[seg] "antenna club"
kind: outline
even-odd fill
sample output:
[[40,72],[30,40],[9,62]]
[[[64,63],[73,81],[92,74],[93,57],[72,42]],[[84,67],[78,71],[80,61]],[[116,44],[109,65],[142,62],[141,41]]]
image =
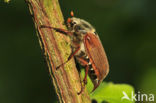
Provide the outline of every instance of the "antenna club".
[[74,12],[72,10],[70,14],[73,18],[74,15]]
[[68,18],[67,21],[67,23],[70,23],[71,22],[71,18]]

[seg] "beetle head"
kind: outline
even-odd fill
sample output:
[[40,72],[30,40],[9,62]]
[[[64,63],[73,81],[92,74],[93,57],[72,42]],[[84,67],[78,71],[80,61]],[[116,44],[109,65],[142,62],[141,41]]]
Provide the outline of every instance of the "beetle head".
[[73,17],[69,18],[68,17],[67,23],[68,29],[73,32],[76,32],[78,34],[86,34],[87,32],[91,33],[95,33],[95,30],[91,24],[84,20],[79,18],[74,17],[74,14],[75,13],[71,12],[71,16]]

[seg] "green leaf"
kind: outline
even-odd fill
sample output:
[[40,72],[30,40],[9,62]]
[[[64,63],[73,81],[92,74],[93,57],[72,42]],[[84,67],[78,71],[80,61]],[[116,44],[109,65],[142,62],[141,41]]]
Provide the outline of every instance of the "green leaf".
[[[93,92],[91,94],[91,90],[92,91],[94,87],[89,77],[87,75],[87,86],[86,84],[87,89],[90,94],[90,96],[92,100],[96,100],[99,103],[135,103],[134,99],[132,102],[131,97],[133,92],[134,95],[135,91],[134,93],[134,89],[131,85],[125,84],[115,84],[111,82],[107,83],[106,82],[102,82],[98,88]],[[126,99],[122,99],[122,97],[124,97],[123,91],[124,92],[126,93],[130,100]],[[81,69],[81,74],[83,78],[85,74],[85,73],[84,69]]]
[[[93,99],[97,101],[99,102],[97,103],[132,103],[136,102],[133,100],[132,102],[131,98],[131,94],[134,93],[134,90],[132,86],[125,84],[120,84],[108,83],[103,83],[105,82],[101,83],[99,87],[95,90],[96,91],[90,94],[92,100]],[[125,92],[130,99],[131,100],[125,99],[122,100],[122,97],[124,97],[123,91],[124,92]]]

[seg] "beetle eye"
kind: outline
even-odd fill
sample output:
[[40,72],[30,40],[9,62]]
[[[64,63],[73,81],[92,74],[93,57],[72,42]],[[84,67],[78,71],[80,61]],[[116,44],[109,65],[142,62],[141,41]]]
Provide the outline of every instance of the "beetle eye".
[[70,25],[71,23],[71,27],[72,27],[77,23],[75,22],[71,22]]
[[73,22],[73,24],[76,24],[76,22]]

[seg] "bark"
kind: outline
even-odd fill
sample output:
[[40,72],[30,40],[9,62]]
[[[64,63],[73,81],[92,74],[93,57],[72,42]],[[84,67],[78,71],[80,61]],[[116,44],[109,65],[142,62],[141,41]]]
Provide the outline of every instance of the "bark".
[[58,0],[27,0],[26,2],[28,5],[31,14],[33,18],[37,33],[40,45],[46,58],[46,62],[47,62],[50,74],[53,81],[54,86],[60,103],[90,103],[90,99],[88,94],[86,90],[81,94],[80,95],[76,94],[81,90],[81,85],[80,81],[79,74],[75,66],[75,63],[73,59],[71,60],[65,65],[56,70],[56,67],[66,61],[69,56],[71,52],[70,43],[69,37],[66,36],[54,31],[54,30],[46,28],[40,28],[41,25],[51,26],[54,27],[66,29],[65,25],[63,25],[64,22],[62,13],[61,12],[59,5]]

